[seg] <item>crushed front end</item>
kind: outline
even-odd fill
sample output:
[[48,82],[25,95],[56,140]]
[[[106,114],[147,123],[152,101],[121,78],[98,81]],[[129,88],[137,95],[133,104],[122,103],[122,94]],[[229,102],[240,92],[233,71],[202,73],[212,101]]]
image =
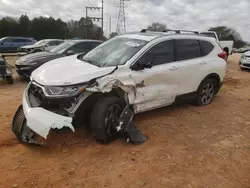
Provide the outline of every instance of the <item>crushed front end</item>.
[[65,127],[69,128],[73,131],[75,131],[72,122],[75,110],[76,110],[79,99],[81,94],[78,95],[79,97],[51,98],[46,95],[45,86],[40,85],[33,81],[31,81],[26,88],[23,94],[22,105],[18,109],[13,119],[12,126],[13,131],[20,140],[28,143],[33,142],[32,140],[35,133],[45,139],[46,139],[51,129],[61,129]]

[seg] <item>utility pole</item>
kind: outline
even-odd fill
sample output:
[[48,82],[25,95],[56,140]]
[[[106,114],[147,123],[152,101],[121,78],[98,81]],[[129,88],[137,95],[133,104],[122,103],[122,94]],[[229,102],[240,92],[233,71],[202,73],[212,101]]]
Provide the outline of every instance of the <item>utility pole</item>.
[[117,22],[117,25],[116,32],[119,34],[126,32],[126,26],[125,11],[125,1],[131,1],[129,0],[120,0],[119,11]]
[[104,34],[104,29],[103,31],[104,27],[104,0],[102,0],[102,30]]
[[110,16],[109,25],[109,37],[110,35],[112,31],[111,32],[112,28],[111,30],[112,23],[111,22],[111,18]]
[[[103,12],[104,0],[102,0],[102,7],[88,7],[87,5],[86,9],[86,13],[85,26],[86,27],[85,30],[85,37],[86,39],[88,35],[87,34],[88,22],[88,18],[89,20],[98,21],[98,23],[101,19],[102,23],[101,21],[102,25],[102,31],[103,29],[103,20],[104,22]],[[101,9],[102,13],[102,16],[100,17],[88,17],[88,10],[95,11],[95,10],[100,11]]]

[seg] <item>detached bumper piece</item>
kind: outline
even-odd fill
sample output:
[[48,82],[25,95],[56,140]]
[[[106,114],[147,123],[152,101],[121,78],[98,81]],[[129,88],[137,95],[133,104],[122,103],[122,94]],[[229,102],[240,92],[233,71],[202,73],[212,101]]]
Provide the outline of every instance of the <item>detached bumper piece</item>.
[[127,142],[129,142],[133,144],[143,144],[147,138],[147,137],[138,130],[132,121],[133,119],[134,114],[129,105],[127,105],[121,115],[119,121],[119,125],[121,126],[121,130],[123,130],[123,135],[127,140]]
[[37,134],[28,127],[26,123],[26,119],[24,114],[23,107],[24,106],[20,105],[17,110],[14,116],[12,123],[12,130],[18,139],[22,142],[29,144],[39,145],[40,146],[44,145],[43,142],[40,142],[35,139],[39,136]]

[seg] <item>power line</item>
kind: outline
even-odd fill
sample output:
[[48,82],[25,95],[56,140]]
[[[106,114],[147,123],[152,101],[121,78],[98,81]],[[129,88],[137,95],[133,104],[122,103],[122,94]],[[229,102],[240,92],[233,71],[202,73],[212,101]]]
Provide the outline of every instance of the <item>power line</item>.
[[[102,0],[102,5],[101,7],[91,6],[87,6],[86,8],[86,12],[85,27],[86,27],[85,32],[85,37],[86,39],[88,35],[87,34],[88,30],[87,32],[88,26],[88,19],[95,21],[99,21],[97,22],[101,21],[102,25],[102,32],[103,30],[103,24],[104,18],[103,14],[104,4],[104,0]],[[88,17],[88,10],[93,11],[101,11],[102,15],[101,17]]]
[[131,1],[129,0],[120,0],[119,11],[117,22],[117,25],[116,32],[119,34],[126,32],[126,26],[125,11],[125,1]]

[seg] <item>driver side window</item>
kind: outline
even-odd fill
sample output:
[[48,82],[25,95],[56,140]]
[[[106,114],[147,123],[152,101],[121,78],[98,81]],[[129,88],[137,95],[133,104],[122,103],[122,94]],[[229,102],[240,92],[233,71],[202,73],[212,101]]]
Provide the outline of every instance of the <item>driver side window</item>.
[[174,40],[168,40],[170,41],[165,41],[157,44],[150,49],[140,58],[139,62],[142,64],[152,63],[150,64],[153,66],[167,63],[175,61],[174,60]]

